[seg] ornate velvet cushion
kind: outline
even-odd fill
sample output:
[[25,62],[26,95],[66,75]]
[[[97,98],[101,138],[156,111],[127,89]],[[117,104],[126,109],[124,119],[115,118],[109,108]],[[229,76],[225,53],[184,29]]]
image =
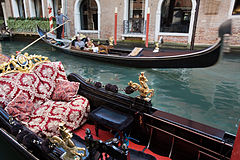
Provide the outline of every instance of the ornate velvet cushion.
[[41,82],[43,84],[41,85],[45,87],[45,90],[42,89],[40,90],[39,91],[40,94],[44,94],[48,99],[50,99],[53,91],[56,84],[56,79],[62,79],[67,80],[67,77],[61,62],[45,62],[35,67],[35,68],[33,71],[37,76]]
[[14,117],[18,120],[24,122],[28,122],[30,119],[30,117],[34,109],[34,105],[27,92],[20,91],[18,95],[7,105],[5,109],[9,115],[13,116]]
[[45,86],[34,73],[12,73],[0,77],[0,103],[4,106],[5,106],[16,96],[18,92],[23,91],[28,94],[30,99],[41,104],[47,100],[47,96],[44,92],[47,90]]
[[12,77],[15,77],[17,73],[13,73],[5,75],[4,75],[0,77],[0,103],[2,107],[4,107],[16,96],[19,91],[17,84],[16,85],[14,78]]
[[48,136],[52,136],[58,134],[59,134],[58,129],[59,123],[61,122],[65,122],[66,127],[71,131],[77,128],[85,122],[90,111],[90,106],[88,100],[84,97],[83,97],[79,95],[70,102],[56,101],[54,101],[50,100],[46,102],[39,108],[34,111],[28,124],[28,128],[34,132],[40,135],[43,133],[44,135]]
[[78,82],[71,82],[67,80],[65,80],[57,79],[56,82],[55,90],[53,92],[52,96],[52,100],[61,101],[70,101],[75,97],[76,97],[79,87],[80,83]]

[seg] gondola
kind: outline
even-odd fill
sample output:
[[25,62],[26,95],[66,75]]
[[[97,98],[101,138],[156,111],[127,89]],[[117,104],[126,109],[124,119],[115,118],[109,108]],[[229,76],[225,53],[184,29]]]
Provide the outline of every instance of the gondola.
[[[231,21],[229,20],[221,25],[219,29],[219,37],[216,43],[212,46],[206,49],[198,51],[194,51],[192,52],[188,50],[167,50],[161,49],[157,52],[153,52],[153,49],[143,48],[135,48],[131,50],[122,49],[116,46],[112,47],[106,46],[104,47],[107,48],[104,53],[95,53],[91,51],[72,49],[71,45],[71,41],[66,39],[56,39],[54,34],[50,33],[47,34],[46,37],[42,38],[44,42],[55,48],[68,54],[72,54],[78,56],[94,59],[103,62],[108,62],[114,64],[123,65],[131,67],[148,68],[199,68],[208,67],[213,65],[217,63],[220,57],[222,42],[223,44],[223,34],[231,34]],[[45,35],[45,33],[42,29],[38,27],[38,33],[40,37]]]
[[[0,108],[0,135],[18,152],[27,159],[88,159],[92,160],[99,159],[108,159],[127,160],[131,159],[166,160],[214,160],[219,159],[226,160],[230,160],[236,136],[221,130],[156,109],[152,104],[150,98],[154,94],[152,89],[143,90],[139,89],[140,96],[136,97],[132,97],[123,93],[119,93],[116,85],[108,84],[104,86],[99,82],[84,79],[79,74],[70,73],[64,81],[64,69],[60,63],[50,62],[47,57],[19,53],[16,57],[12,56],[9,62],[1,66],[0,82],[2,91],[0,101],[2,105]],[[64,87],[63,83],[59,84],[55,80],[60,82],[73,83],[78,83],[77,92],[75,96],[80,96],[81,100],[78,105],[85,104],[84,115],[88,112],[84,122],[77,126],[78,118],[83,115],[65,117],[67,112],[71,113],[79,109],[79,107],[75,108],[70,112],[68,102],[61,106],[61,102],[53,103],[54,95],[50,96],[50,92],[56,92],[58,87]],[[29,100],[33,100],[35,111],[32,112],[31,118],[28,122],[20,120],[18,116],[9,115],[10,110],[4,109],[3,105],[8,108],[23,92],[25,96],[30,96]],[[141,85],[147,88],[145,83],[147,79],[142,71],[139,77],[139,84],[129,80],[125,92],[129,94],[137,90]],[[74,123],[71,134],[62,122],[56,120],[70,121]],[[52,120],[47,116],[53,116],[54,122],[50,125],[50,129],[44,126],[43,121],[48,122]],[[39,105],[46,97],[53,100],[45,102],[37,108],[35,104]],[[4,103],[9,98],[13,99],[8,104]],[[27,103],[20,101],[22,106],[24,104],[30,105],[31,101]],[[53,130],[51,127],[58,127],[59,132]],[[50,78],[52,86],[48,86],[47,83]],[[69,87],[62,89],[67,93]],[[61,81],[53,78],[63,78]],[[52,110],[51,106],[56,108],[58,110]],[[51,90],[54,84],[56,89]],[[59,134],[52,135],[53,131]],[[46,118],[38,120],[42,116]],[[40,84],[44,82],[44,87]],[[47,86],[51,89],[43,88]],[[35,119],[37,123],[32,123]],[[36,97],[32,97],[33,93]],[[87,106],[91,106],[87,110]],[[60,112],[65,114],[58,114]]]

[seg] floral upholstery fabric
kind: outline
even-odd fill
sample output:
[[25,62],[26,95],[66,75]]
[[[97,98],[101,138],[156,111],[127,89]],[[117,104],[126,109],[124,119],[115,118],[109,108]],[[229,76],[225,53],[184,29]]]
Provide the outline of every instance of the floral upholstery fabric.
[[16,96],[19,91],[17,84],[16,84],[14,79],[12,78],[18,73],[13,73],[5,75],[0,78],[0,103],[2,107],[4,107]]
[[79,95],[78,96],[71,101],[72,102],[54,101],[50,100],[45,102],[42,106],[34,111],[28,124],[28,128],[34,132],[38,134],[42,133],[47,136],[52,136],[58,134],[59,134],[58,129],[59,123],[61,122],[65,122],[66,127],[71,131],[77,128],[85,122],[90,111],[90,106],[88,100],[84,97],[83,97]]
[[50,99],[50,95],[51,97],[53,91],[56,84],[56,79],[60,79],[67,80],[67,76],[66,75],[63,67],[61,63],[62,62],[50,62],[52,63],[46,62],[48,63],[43,63],[37,66],[33,71],[38,77],[44,87],[42,89],[38,90],[40,93],[46,95],[47,98]]
[[[54,101],[50,98],[56,86],[56,84],[62,80],[67,80],[65,72],[61,62],[47,62],[38,65],[29,73],[12,73],[4,75],[0,77],[0,103],[3,107],[7,106],[5,109],[9,114],[15,117],[24,124],[35,133],[40,133],[42,130],[42,133],[48,136],[56,135],[59,122],[64,121],[68,129],[72,130],[78,127],[85,122],[87,116],[90,111],[90,106],[88,101],[85,97],[79,96],[74,97],[77,92],[79,87],[79,83],[74,82],[75,89],[74,90],[74,95],[72,94],[70,98],[63,96],[65,100],[72,100],[68,102],[58,101]],[[63,86],[66,84],[62,84]],[[72,89],[69,90],[73,91]]]
[[7,105],[5,109],[9,115],[13,116],[14,117],[18,120],[27,123],[30,119],[30,117],[32,113],[34,110],[34,105],[32,101],[32,100],[28,99],[30,98],[28,94],[23,92],[24,91],[20,91],[18,95]]
[[[29,95],[31,100],[35,102],[36,102],[37,100],[40,105],[44,102],[47,100],[47,96],[42,92],[42,90],[46,90],[45,86],[43,85],[37,76],[33,73],[11,73],[13,74],[8,74],[1,77],[0,80],[0,102],[3,106],[4,107],[14,98],[19,91],[23,91]],[[39,105],[35,105],[38,106],[40,106]]]
[[56,79],[56,86],[54,91],[52,95],[52,100],[63,101],[71,101],[77,94],[79,87],[80,83],[78,82],[72,82],[65,80],[58,79],[57,81]]

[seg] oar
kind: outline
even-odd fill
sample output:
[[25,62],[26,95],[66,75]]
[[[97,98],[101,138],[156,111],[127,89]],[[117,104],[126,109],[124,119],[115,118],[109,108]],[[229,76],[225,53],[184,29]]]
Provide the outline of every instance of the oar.
[[69,22],[71,20],[67,20],[67,21],[53,29],[43,35],[28,45],[21,50],[19,51],[17,51],[17,55],[23,52],[23,51],[31,46],[38,41],[44,37],[49,33],[57,29],[63,25]]

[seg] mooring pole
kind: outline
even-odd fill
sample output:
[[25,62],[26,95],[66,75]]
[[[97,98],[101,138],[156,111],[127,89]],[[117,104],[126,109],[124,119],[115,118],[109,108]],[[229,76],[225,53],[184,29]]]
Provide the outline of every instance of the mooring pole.
[[145,46],[148,47],[148,38],[149,30],[149,26],[150,12],[150,8],[148,8],[147,12],[147,16],[146,29],[146,35]]
[[[52,9],[50,5],[50,3],[48,9],[49,13],[48,11],[49,16],[50,30],[51,32],[53,29],[53,16]],[[53,33],[53,32],[52,31],[52,33]]]
[[239,160],[240,156],[240,122],[239,124],[237,133],[234,143],[233,150],[231,156],[231,160]]
[[117,7],[115,7],[115,22],[114,35],[114,45],[118,44],[117,43]]

